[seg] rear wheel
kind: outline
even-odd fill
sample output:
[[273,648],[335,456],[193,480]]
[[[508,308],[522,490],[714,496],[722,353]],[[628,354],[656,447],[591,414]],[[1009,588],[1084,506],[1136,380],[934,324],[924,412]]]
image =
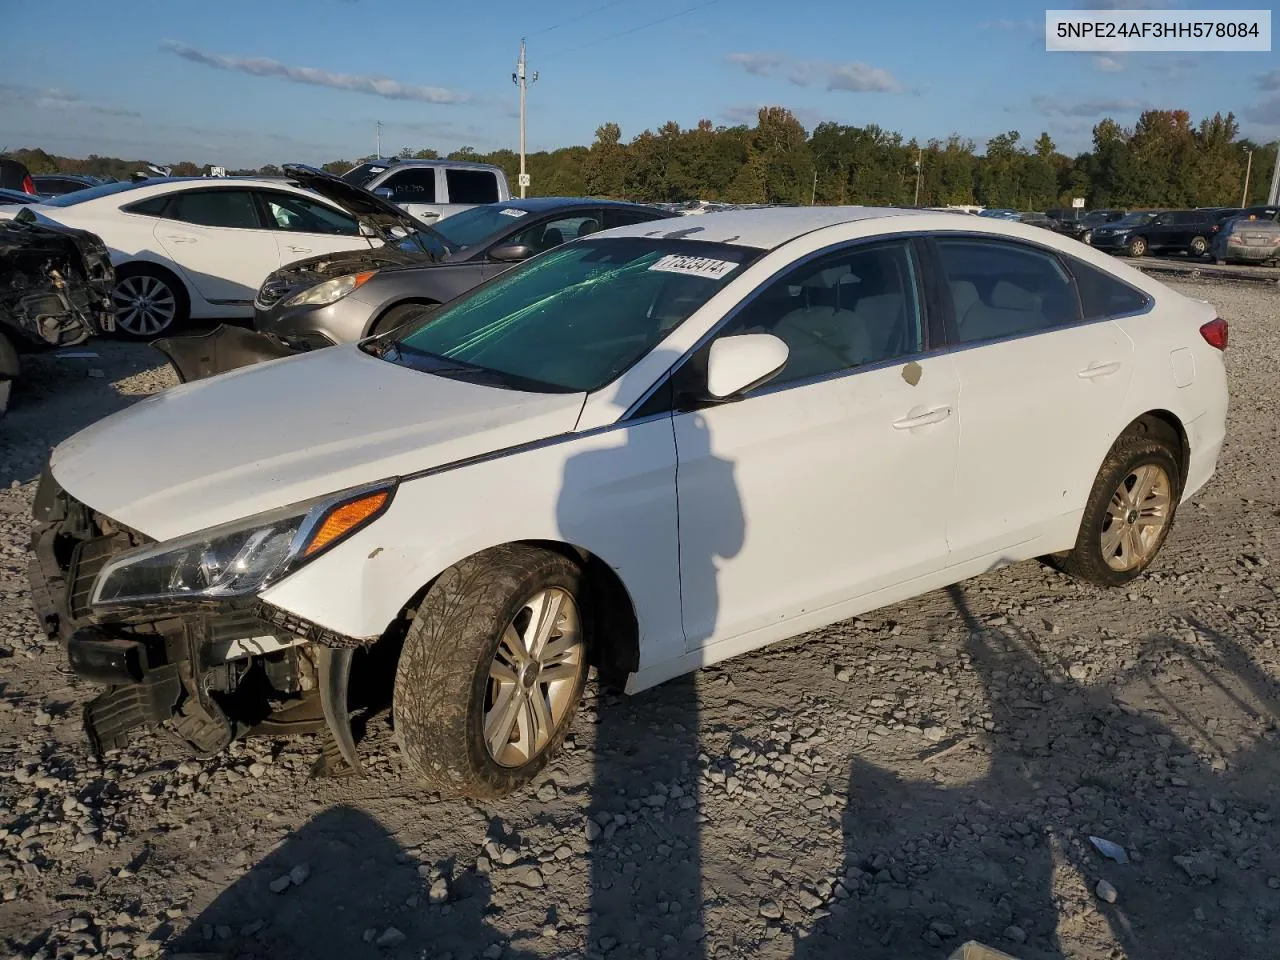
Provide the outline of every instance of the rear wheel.
[[20,361],[16,350],[2,331],[0,331],[0,416],[3,416],[8,406],[14,382],[20,371]]
[[1128,434],[1117,441],[1099,471],[1084,512],[1075,545],[1062,564],[1064,570],[1075,577],[1102,586],[1119,586],[1137,577],[1149,567],[1170,531],[1181,490],[1181,478],[1177,458],[1167,442],[1153,435]]
[[1134,237],[1129,242],[1127,248],[1128,254],[1133,257],[1142,257],[1148,252],[1148,244],[1144,237]]
[[147,340],[159,337],[186,321],[189,311],[189,302],[186,292],[173,275],[161,268],[145,265],[128,265],[117,271],[116,284],[112,296],[117,316],[117,331],[120,336],[130,339]]
[[511,545],[488,550],[445,571],[430,588],[408,631],[396,670],[393,706],[396,738],[409,764],[430,786],[446,794],[480,798],[503,796],[528,784],[562,745],[582,695],[588,671],[584,577],[579,567],[561,555],[543,549]]
[[1209,246],[1208,242],[1204,237],[1196,236],[1190,242],[1188,248],[1188,255],[1199,258],[1204,256],[1208,252]]

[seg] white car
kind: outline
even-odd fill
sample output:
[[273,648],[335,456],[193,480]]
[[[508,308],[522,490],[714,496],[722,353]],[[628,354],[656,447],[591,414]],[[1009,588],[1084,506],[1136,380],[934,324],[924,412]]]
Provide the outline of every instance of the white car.
[[1121,585],[1145,571],[1168,534],[1177,508],[1211,479],[1225,435],[1227,325],[1213,309],[1076,242],[1031,226],[945,214],[854,208],[782,208],[704,215],[697,223],[647,223],[598,233],[544,253],[388,334],[180,385],[105,419],[56,447],[38,492],[33,597],[47,631],[65,638],[74,670],[111,685],[86,711],[86,729],[99,746],[123,743],[136,725],[157,724],[201,753],[215,752],[254,723],[319,703],[346,762],[360,762],[347,717],[351,664],[394,663],[394,729],[409,762],[434,788],[477,796],[498,795],[527,783],[562,743],[592,663],[606,681],[636,692],[702,666],[1018,561],[1051,555],[1071,574],[1100,585]]
[[127,336],[150,339],[167,332],[189,318],[252,318],[253,300],[263,280],[281,266],[319,254],[369,248],[384,242],[362,230],[354,215],[315,194],[278,180],[203,178],[166,178],[139,182],[110,183],[49,199],[25,208],[54,222],[94,232],[108,245],[118,280],[114,296],[118,314],[118,331]]

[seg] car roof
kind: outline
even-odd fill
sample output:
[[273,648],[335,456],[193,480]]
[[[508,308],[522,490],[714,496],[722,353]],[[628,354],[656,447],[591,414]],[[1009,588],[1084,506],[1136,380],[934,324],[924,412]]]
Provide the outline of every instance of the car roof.
[[407,159],[397,159],[393,162],[385,160],[376,160],[362,161],[358,166],[368,163],[376,165],[386,164],[390,167],[402,168],[407,167],[445,167],[463,169],[489,170],[502,169],[499,165],[472,161],[456,161],[444,159],[429,159],[409,158]]
[[656,213],[666,213],[670,212],[654,205],[600,198],[578,197],[535,197],[501,202],[495,206],[524,210],[530,213],[537,213],[578,206],[598,208],[635,209],[652,211]]
[[723,243],[766,249],[773,249],[810,232],[831,226],[864,220],[910,215],[930,218],[940,226],[954,228],[957,219],[953,213],[923,211],[912,208],[899,208],[856,206],[833,207],[812,206],[808,207],[771,207],[713,212],[689,218],[684,217],[656,224],[651,222],[615,228],[607,232],[611,236],[658,236]]

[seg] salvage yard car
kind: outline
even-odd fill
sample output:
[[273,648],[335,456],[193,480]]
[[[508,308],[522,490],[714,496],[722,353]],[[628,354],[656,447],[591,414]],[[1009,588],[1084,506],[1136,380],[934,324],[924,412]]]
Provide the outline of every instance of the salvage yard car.
[[1014,223],[906,210],[807,207],[740,211],[618,228],[559,245],[392,333],[241,369],[159,393],[86,429],[55,448],[36,494],[32,595],[43,629],[64,641],[72,670],[107,687],[85,710],[85,728],[99,748],[124,744],[141,727],[158,727],[202,755],[313,704],[347,766],[360,769],[350,718],[352,672],[387,663],[395,735],[411,768],[434,789],[477,797],[501,795],[527,784],[562,745],[593,664],[604,683],[638,692],[694,669],[1018,561],[1047,556],[1072,575],[1105,587],[1127,583],[1153,563],[1181,505],[1212,477],[1225,434],[1227,325],[1210,307],[1058,234]]
[[99,235],[110,249],[118,283],[113,293],[121,335],[148,340],[178,327],[189,318],[250,318],[254,295],[267,275],[281,265],[315,254],[369,249],[396,240],[384,232],[381,218],[348,211],[311,192],[281,181],[200,177],[147,179],[134,183],[111,183],[52,198],[29,208],[49,221],[90,230]]
[[1218,265],[1236,262],[1280,264],[1280,224],[1273,220],[1242,216],[1227,221],[1213,239],[1210,254]]
[[[519,262],[565,242],[604,229],[672,217],[670,212],[640,204],[582,198],[536,198],[475,207],[440,222],[432,231],[440,252],[430,258],[407,248],[411,241],[341,257],[312,258],[280,269],[266,279],[255,300],[254,328],[294,346],[309,348],[357,340],[374,332],[390,329],[423,306],[445,302]],[[296,173],[301,183],[338,201],[337,188],[379,199],[339,181],[326,182]]]
[[39,222],[28,213],[21,213],[13,219],[0,222],[0,415],[4,414],[20,369],[19,350],[77,345],[98,334],[114,329],[114,316],[110,296],[115,279],[107,249],[99,238],[87,232]]

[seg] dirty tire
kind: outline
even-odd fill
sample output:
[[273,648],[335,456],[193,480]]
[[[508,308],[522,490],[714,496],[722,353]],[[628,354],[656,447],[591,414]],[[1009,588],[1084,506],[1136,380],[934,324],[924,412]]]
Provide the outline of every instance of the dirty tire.
[[374,323],[370,330],[370,335],[378,335],[386,333],[414,319],[423,312],[432,308],[434,304],[410,303],[393,306]]
[[[1076,578],[1100,586],[1112,587],[1122,585],[1141,575],[1153,563],[1173,525],[1182,488],[1182,479],[1178,461],[1168,442],[1154,435],[1134,432],[1126,434],[1116,441],[1099,471],[1085,508],[1074,548],[1061,559],[1059,565],[1063,571]],[[1136,469],[1147,464],[1156,465],[1165,471],[1171,488],[1167,519],[1145,561],[1132,569],[1119,571],[1109,566],[1103,555],[1101,540],[1103,527],[1112,497],[1123,480]]]
[[1141,237],[1137,237],[1130,240],[1127,249],[1128,255],[1132,257],[1142,257],[1147,253],[1148,247],[1147,241]]
[[487,550],[446,570],[429,589],[407,633],[396,671],[393,699],[395,737],[410,767],[431,787],[447,795],[483,799],[500,797],[526,786],[559,750],[574,718],[586,682],[588,657],[582,656],[570,706],[545,747],[521,767],[505,767],[494,761],[482,737],[485,700],[490,668],[504,630],[531,596],[550,587],[567,591],[581,610],[582,630],[591,622],[584,578],[579,567],[561,555],[535,547],[510,545]]
[[1208,252],[1209,245],[1206,239],[1200,236],[1195,236],[1190,242],[1188,248],[1188,255],[1192,257],[1201,258]]

